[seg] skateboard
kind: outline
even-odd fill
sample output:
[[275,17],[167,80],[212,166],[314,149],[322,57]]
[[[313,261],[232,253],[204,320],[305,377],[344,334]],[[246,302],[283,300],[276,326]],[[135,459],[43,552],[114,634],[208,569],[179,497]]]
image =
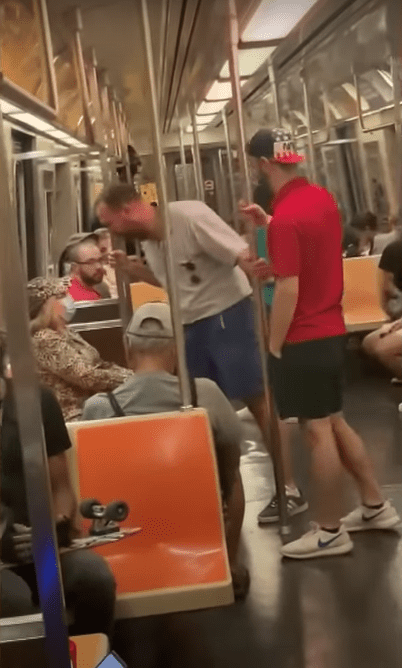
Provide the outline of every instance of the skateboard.
[[[129,511],[128,505],[123,501],[116,501],[103,506],[97,499],[86,499],[80,503],[80,513],[86,519],[91,519],[92,523],[88,531],[88,535],[73,539],[69,545],[59,546],[59,553],[63,554],[78,550],[98,547],[119,541],[141,532],[141,527],[129,528],[120,528],[119,523],[123,521],[128,517]],[[29,563],[33,560],[31,559],[25,562],[9,563],[0,562],[0,569],[15,567],[25,563]]]

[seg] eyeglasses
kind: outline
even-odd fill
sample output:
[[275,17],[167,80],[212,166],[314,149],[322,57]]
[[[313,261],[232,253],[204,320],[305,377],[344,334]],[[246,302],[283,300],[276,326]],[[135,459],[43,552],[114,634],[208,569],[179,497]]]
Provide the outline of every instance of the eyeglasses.
[[108,258],[104,257],[106,258],[94,259],[89,259],[88,261],[82,262],[76,261],[75,264],[82,265],[87,265],[92,266],[99,265],[103,266],[108,264]]

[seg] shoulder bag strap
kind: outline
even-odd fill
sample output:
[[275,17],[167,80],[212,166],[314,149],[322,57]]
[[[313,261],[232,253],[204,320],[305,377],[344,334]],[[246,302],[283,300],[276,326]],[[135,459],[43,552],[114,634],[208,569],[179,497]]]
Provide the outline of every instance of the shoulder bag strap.
[[110,392],[106,394],[112,407],[114,411],[116,417],[125,417],[125,414],[113,393],[114,392]]

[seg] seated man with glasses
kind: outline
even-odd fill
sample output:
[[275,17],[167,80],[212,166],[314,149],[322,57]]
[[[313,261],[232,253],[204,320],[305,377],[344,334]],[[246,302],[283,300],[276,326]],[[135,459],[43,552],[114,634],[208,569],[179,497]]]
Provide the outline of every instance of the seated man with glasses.
[[69,293],[74,301],[93,301],[105,298],[110,298],[110,292],[103,280],[105,276],[105,266],[107,263],[107,258],[102,254],[98,244],[98,238],[96,234],[91,234],[81,235],[72,235],[63,254],[63,261],[70,265],[70,269],[71,283],[69,289]]

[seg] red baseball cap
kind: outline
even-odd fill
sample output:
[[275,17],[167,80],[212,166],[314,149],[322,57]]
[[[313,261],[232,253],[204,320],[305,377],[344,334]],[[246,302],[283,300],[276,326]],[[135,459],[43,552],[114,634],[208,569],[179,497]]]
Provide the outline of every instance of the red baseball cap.
[[287,131],[281,128],[273,129],[261,129],[252,137],[247,146],[247,153],[251,156],[257,158],[264,157],[275,161],[282,164],[296,164],[304,161],[304,156],[298,154],[295,149],[292,141],[291,134]]

